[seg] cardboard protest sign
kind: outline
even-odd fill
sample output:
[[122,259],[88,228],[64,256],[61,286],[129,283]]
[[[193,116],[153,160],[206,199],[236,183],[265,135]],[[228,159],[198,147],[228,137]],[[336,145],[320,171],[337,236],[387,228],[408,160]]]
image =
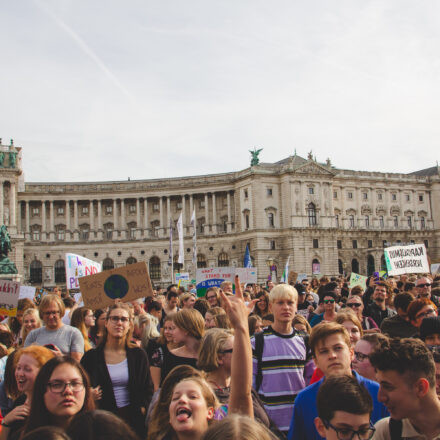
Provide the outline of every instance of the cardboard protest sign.
[[66,253],[66,284],[68,290],[73,289],[79,289],[78,278],[91,275],[101,272],[101,264],[76,254]]
[[307,279],[307,273],[300,273],[299,275],[298,273],[297,282],[301,282],[305,279]]
[[0,280],[0,315],[16,316],[20,290],[20,283],[12,281],[6,280]]
[[115,298],[125,302],[154,295],[146,263],[141,262],[98,273],[97,274],[79,278],[79,283],[85,307],[93,309],[103,308],[115,303]]
[[229,281],[234,283],[235,269],[234,267],[218,267],[216,268],[205,268],[196,270],[196,281],[197,297],[205,296],[206,290],[210,287],[220,287],[221,283],[225,281]]
[[351,288],[358,285],[362,287],[365,291],[367,287],[366,283],[368,278],[367,276],[360,275],[353,272],[352,271],[350,278],[349,284],[349,288]]
[[286,284],[293,285],[296,283],[296,282],[298,278],[298,273],[297,273],[293,271],[289,271],[288,278],[288,283]]
[[240,279],[240,283],[249,284],[256,284],[257,282],[257,270],[256,268],[252,268],[246,267],[248,268],[235,268],[235,275],[238,275]]
[[26,286],[22,285],[20,286],[19,299],[29,298],[27,299],[33,300],[35,296],[36,288],[32,286]]
[[389,247],[384,249],[384,255],[387,267],[388,275],[399,275],[409,273],[426,273],[430,272],[425,245],[423,244],[415,244],[413,245],[397,246]]

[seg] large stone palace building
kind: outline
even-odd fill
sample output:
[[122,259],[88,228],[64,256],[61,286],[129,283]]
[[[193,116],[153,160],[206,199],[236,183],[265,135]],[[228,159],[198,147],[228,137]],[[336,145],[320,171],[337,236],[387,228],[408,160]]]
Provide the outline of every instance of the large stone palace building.
[[194,209],[196,216],[198,267],[225,266],[242,266],[245,247],[249,245],[254,266],[258,268],[259,280],[266,281],[271,269],[279,278],[289,255],[291,268],[300,273],[332,274],[355,272],[367,275],[383,266],[383,247],[390,243],[425,243],[432,261],[440,260],[440,170],[437,166],[409,174],[370,172],[336,169],[330,162],[318,163],[310,153],[307,159],[294,155],[275,163],[263,163],[235,172],[187,177],[129,181],[66,183],[36,183],[24,182],[21,147],[14,147],[12,140],[10,145],[0,144],[0,222],[7,225],[12,238],[13,250],[9,257],[16,263],[22,282],[37,285],[52,286],[65,282],[64,256],[67,251],[101,262],[105,270],[142,260],[148,263],[153,284],[165,285],[171,282],[171,268],[169,264],[169,230],[182,212],[185,238],[185,261],[183,269],[177,263],[177,255],[173,256],[175,270],[195,272],[192,261],[192,228],[189,222]]

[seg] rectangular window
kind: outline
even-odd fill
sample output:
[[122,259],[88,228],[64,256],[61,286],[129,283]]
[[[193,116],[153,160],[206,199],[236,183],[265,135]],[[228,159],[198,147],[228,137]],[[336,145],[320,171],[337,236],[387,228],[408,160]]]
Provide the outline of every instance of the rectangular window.
[[378,193],[377,196],[378,196],[378,200],[383,200],[383,194],[382,193]]
[[159,203],[154,203],[153,206],[153,210],[154,212],[158,212],[160,208]]
[[136,213],[136,205],[134,204],[130,204],[129,207],[129,212],[132,213]]
[[267,195],[268,197],[272,197],[273,193],[273,192],[272,188],[267,188]]
[[384,248],[387,247],[387,241],[385,240],[383,240],[383,246]]
[[136,237],[136,228],[130,228],[129,233],[131,239],[135,239]]
[[336,215],[335,218],[335,222],[336,228],[339,228],[339,215]]
[[274,240],[271,240],[270,243],[270,248],[271,250],[275,250],[276,248],[276,244]]
[[423,199],[423,195],[419,195],[419,202],[423,202],[424,198]]
[[397,200],[397,196],[394,192],[392,195],[392,200],[395,201]]
[[177,210],[181,210],[182,208],[182,202],[177,202],[176,207],[177,205]]
[[333,194],[333,198],[336,199],[338,198],[338,194],[337,191],[334,191]]
[[369,228],[370,224],[369,217],[367,214],[365,217],[365,227],[368,228]]
[[82,209],[82,214],[88,214],[89,210],[90,209],[86,206],[83,206]]
[[206,201],[202,200],[200,202],[200,208],[205,208],[205,202]]
[[372,248],[373,246],[373,241],[372,240],[368,240],[367,244],[368,248]]
[[83,240],[87,240],[89,237],[89,231],[88,229],[85,229],[81,230],[81,239]]
[[384,218],[383,216],[379,216],[379,226],[380,228],[384,228]]
[[412,218],[411,216],[407,216],[407,223],[409,228],[412,228]]
[[408,203],[410,200],[410,195],[408,194],[406,194],[405,198]]
[[337,249],[342,249],[342,240],[337,240]]
[[367,200],[368,198],[368,193],[364,192],[363,194],[362,192],[362,196],[363,200]]
[[105,212],[108,214],[111,214],[113,210],[113,207],[111,205],[107,205],[105,208]]
[[248,191],[246,188],[244,191],[244,198],[247,199],[248,197]]
[[393,216],[393,221],[395,229],[396,228],[398,227],[398,218],[397,216]]
[[64,229],[61,229],[57,231],[57,239],[60,241],[64,241],[65,239],[65,233]]
[[350,228],[354,228],[355,226],[355,222],[354,215],[350,215],[349,218],[349,226]]
[[319,243],[318,239],[313,239],[313,248],[315,249],[319,248]]
[[38,207],[34,207],[33,209],[32,207],[32,214],[35,215],[39,215],[39,209]]
[[357,249],[358,245],[357,240],[352,240],[352,243],[353,249]]
[[424,240],[425,247],[426,249],[430,246],[428,246],[429,244],[428,240]]
[[32,234],[32,239],[35,241],[39,241],[40,239],[40,232],[38,230],[34,230]]
[[62,215],[64,214],[64,208],[62,207],[58,207],[57,210],[57,214]]
[[314,188],[313,187],[309,187],[308,190],[309,194],[312,195],[314,194]]
[[353,193],[352,192],[348,192],[347,195],[348,199],[353,199]]

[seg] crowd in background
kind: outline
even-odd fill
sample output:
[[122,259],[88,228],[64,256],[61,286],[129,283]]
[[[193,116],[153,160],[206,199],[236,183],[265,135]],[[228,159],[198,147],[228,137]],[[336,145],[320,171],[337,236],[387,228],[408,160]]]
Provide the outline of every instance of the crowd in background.
[[[332,432],[326,419],[320,425],[319,390],[330,377],[348,376],[355,381],[328,387],[338,401],[338,391],[345,387],[358,393],[360,401],[365,389],[371,397],[368,425],[359,438],[393,438],[379,432],[387,417],[408,420],[408,414],[395,418],[397,406],[384,393],[378,371],[387,371],[386,360],[393,352],[393,344],[410,344],[407,358],[422,354],[434,369],[434,383],[429,383],[430,405],[440,410],[440,319],[437,315],[440,297],[440,278],[426,274],[381,278],[369,277],[365,290],[359,286],[350,288],[345,277],[307,278],[291,285],[272,283],[247,285],[225,282],[219,287],[209,287],[203,297],[198,297],[194,285],[184,287],[173,284],[164,289],[156,289],[153,296],[126,303],[119,301],[107,308],[94,310],[77,304],[72,293],[58,288],[48,292],[39,291],[34,300],[20,299],[16,317],[4,318],[0,324],[0,394],[1,426],[0,439],[180,439],[322,439],[336,433],[340,439],[346,439],[336,427]],[[401,360],[403,375],[409,367]],[[411,419],[411,428],[422,429]]]

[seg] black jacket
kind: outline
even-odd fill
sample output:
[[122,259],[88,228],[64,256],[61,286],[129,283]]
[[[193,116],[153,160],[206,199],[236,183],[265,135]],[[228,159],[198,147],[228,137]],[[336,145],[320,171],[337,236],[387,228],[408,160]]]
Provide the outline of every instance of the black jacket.
[[[129,394],[131,410],[135,430],[139,432],[144,429],[144,422],[145,418],[141,411],[141,407],[148,409],[153,393],[153,387],[150,375],[148,359],[146,353],[140,347],[126,348],[129,378]],[[98,348],[87,351],[81,359],[81,363],[89,375],[92,387],[101,386],[102,392],[102,399],[96,402],[100,409],[107,410],[117,414],[117,408],[111,380],[106,364],[104,353],[104,348],[101,344]]]

